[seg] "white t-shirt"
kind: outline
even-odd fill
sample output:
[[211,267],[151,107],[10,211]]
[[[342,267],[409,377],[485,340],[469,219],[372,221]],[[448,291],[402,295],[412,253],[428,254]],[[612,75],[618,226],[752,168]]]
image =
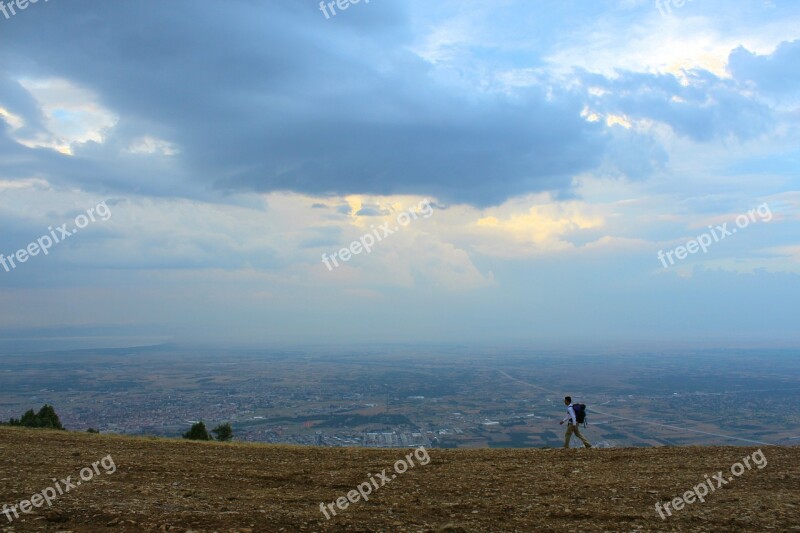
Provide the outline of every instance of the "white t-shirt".
[[573,404],[571,402],[567,409],[568,411],[568,416],[563,419],[563,423],[569,420],[571,424],[577,426],[577,422],[575,413],[573,408]]

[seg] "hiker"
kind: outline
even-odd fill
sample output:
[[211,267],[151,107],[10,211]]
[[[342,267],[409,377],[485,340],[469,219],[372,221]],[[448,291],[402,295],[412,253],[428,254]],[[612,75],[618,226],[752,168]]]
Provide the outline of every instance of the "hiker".
[[[567,405],[568,416],[561,420],[560,425],[562,425],[568,421],[568,427],[565,436],[564,448],[569,448],[570,439],[573,433],[581,440],[586,448],[590,448],[592,447],[590,443],[580,432],[578,426],[579,420],[576,414],[575,406],[572,404],[572,400],[570,396],[566,396],[564,400],[565,405]],[[580,411],[581,418],[580,422],[583,422],[585,407],[581,404],[577,404],[581,406]]]

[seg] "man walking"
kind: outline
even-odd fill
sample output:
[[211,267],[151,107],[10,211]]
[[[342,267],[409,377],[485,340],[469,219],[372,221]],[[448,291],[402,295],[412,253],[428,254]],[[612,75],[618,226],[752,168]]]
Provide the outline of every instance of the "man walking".
[[565,436],[564,448],[569,448],[569,444],[573,433],[581,440],[586,448],[590,448],[592,447],[590,443],[580,432],[578,427],[578,423],[572,400],[570,396],[566,396],[564,400],[565,405],[567,405],[568,416],[561,421],[560,424],[561,425],[568,421],[568,427]]

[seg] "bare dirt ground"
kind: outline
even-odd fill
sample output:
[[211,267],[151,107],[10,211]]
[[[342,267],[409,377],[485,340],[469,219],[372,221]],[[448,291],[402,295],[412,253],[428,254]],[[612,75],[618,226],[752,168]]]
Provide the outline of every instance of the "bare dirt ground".
[[[10,507],[70,476],[73,484],[80,479],[79,471],[110,454],[117,470],[111,475],[100,465],[91,479],[57,497],[49,509],[46,504],[10,521],[0,513],[0,532],[40,531],[216,531],[220,532],[271,531],[429,531],[456,532],[479,531],[726,531],[800,531],[800,448],[762,447],[767,464],[763,469],[753,467],[709,494],[704,504],[696,501],[662,520],[654,504],[674,499],[722,470],[725,479],[732,477],[730,468],[757,448],[724,447],[587,450],[428,450],[430,462],[424,465],[414,456],[414,466],[398,476],[393,465],[411,451],[319,448],[193,442],[7,428],[0,428],[0,503]],[[372,477],[377,479],[384,468],[391,481],[369,494],[369,501],[359,500],[328,520],[320,510],[320,502],[333,502]]]

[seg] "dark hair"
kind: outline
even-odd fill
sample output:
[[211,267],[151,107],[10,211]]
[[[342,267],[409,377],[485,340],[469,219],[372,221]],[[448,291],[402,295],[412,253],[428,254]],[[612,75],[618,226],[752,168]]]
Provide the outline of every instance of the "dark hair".
[[571,396],[567,396],[563,399],[565,399],[565,401],[570,402],[571,404],[572,400]]

